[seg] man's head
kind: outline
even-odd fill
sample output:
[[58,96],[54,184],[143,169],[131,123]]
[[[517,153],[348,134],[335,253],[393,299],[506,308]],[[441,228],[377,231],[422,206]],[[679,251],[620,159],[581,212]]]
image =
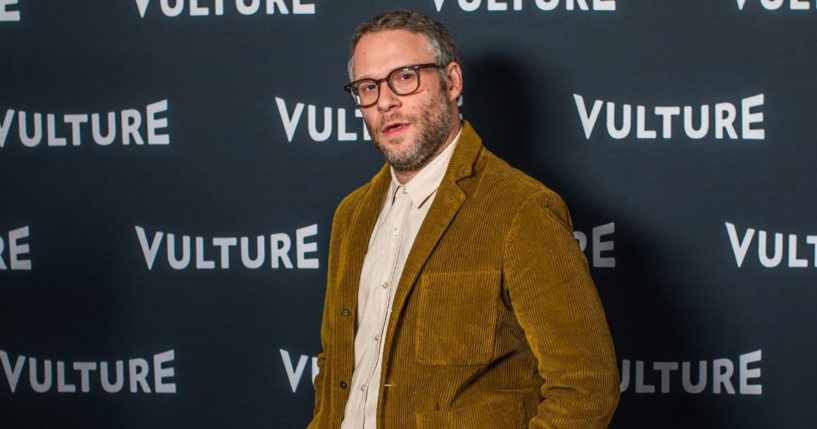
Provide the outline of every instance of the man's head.
[[368,90],[369,96],[358,97],[365,122],[375,144],[384,154],[397,172],[415,172],[424,166],[449,143],[459,128],[459,115],[457,100],[462,90],[462,73],[456,58],[456,47],[450,33],[441,25],[429,17],[409,11],[386,12],[358,26],[352,41],[348,66],[352,84],[350,89],[354,96]]

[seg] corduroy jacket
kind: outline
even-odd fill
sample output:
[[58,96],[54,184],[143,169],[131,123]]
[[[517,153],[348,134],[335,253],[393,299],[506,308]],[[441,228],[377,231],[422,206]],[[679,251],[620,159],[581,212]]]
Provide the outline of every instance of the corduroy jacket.
[[[618,373],[613,346],[606,319],[585,258],[574,237],[568,210],[558,195],[534,179],[513,168],[487,150],[472,127],[464,121],[461,137],[433,202],[412,247],[398,285],[385,337],[377,425],[381,429],[419,428],[426,429],[606,428],[619,399]],[[391,179],[388,163],[369,182],[349,195],[338,206],[333,221],[329,254],[327,287],[321,332],[322,351],[319,355],[314,415],[308,429],[336,429],[341,424],[353,374],[356,306],[361,270],[367,246]]]

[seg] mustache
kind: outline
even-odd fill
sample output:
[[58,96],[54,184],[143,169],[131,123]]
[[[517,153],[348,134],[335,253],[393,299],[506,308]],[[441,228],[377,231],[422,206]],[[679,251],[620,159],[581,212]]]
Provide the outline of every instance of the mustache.
[[382,130],[386,123],[393,121],[412,123],[415,121],[415,117],[413,116],[401,114],[391,114],[383,117],[377,122],[377,127],[375,128],[379,131]]

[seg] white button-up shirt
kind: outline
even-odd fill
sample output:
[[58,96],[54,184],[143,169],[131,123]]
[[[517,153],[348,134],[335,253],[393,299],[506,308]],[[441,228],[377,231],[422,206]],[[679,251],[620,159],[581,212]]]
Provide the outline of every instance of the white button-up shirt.
[[395,292],[409,252],[443,178],[459,137],[459,132],[448,147],[424,167],[406,184],[402,184],[396,179],[393,169],[391,183],[370,240],[368,250],[363,263],[359,287],[357,311],[357,330],[355,338],[355,363],[350,394],[346,407],[341,429],[375,429],[382,363],[383,343]]

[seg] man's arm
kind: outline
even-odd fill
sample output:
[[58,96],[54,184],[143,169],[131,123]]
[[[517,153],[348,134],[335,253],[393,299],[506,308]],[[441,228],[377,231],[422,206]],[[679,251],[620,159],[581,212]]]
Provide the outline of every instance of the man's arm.
[[532,196],[520,208],[513,221],[506,240],[503,258],[505,266],[505,281],[515,314],[525,333],[528,342],[538,362],[538,371],[544,382],[540,392],[544,399],[538,406],[538,414],[529,422],[530,428],[606,428],[618,403],[619,395],[618,373],[613,345],[601,303],[588,270],[588,265],[572,233],[572,226],[567,209],[560,197],[553,192],[545,191]]

